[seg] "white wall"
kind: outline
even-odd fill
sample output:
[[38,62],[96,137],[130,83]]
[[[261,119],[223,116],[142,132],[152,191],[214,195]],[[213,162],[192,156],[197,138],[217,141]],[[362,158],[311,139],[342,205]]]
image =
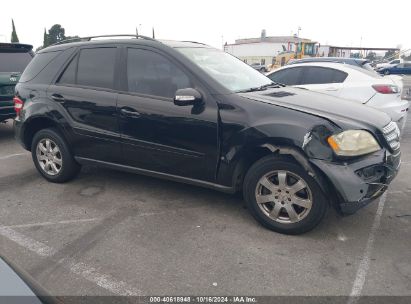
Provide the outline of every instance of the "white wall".
[[224,50],[229,53],[237,57],[275,57],[279,53],[283,51],[282,44],[287,48],[287,43],[279,43],[261,42],[259,43],[252,43],[233,45],[228,45],[224,46]]

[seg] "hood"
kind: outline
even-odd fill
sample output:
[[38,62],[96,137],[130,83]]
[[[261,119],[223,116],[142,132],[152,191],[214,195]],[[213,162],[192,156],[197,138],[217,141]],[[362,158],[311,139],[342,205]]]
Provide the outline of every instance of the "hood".
[[369,126],[380,129],[387,125],[391,120],[387,114],[370,107],[357,102],[335,97],[321,93],[314,92],[299,88],[285,87],[284,88],[272,89],[247,93],[241,93],[241,96],[250,99],[279,106],[285,107],[319,116],[333,122],[338,125],[344,124],[351,125],[355,124],[360,128]]

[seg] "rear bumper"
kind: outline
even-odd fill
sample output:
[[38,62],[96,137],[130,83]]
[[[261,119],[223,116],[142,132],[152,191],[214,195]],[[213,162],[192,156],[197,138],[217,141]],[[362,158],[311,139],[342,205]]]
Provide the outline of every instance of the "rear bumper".
[[24,131],[23,130],[23,125],[19,118],[16,118],[14,121],[14,136],[17,142],[21,144],[22,145],[24,149],[29,150],[29,147],[26,146],[24,142],[23,135]]
[[15,116],[14,105],[13,100],[13,96],[0,96],[0,121],[3,121],[7,119],[14,118]]
[[337,192],[336,199],[336,207],[342,214],[347,215],[352,214],[375,200],[385,192],[389,185],[398,173],[400,166],[400,152],[394,155],[385,150],[381,150],[357,161],[350,163],[345,163],[339,164],[327,162],[320,160],[311,160],[329,179]]

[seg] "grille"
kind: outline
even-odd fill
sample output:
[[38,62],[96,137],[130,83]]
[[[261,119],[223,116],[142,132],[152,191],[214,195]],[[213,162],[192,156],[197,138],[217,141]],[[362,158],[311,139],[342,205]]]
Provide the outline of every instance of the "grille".
[[383,133],[385,138],[390,146],[393,150],[396,150],[400,148],[400,131],[396,123],[394,122],[390,122],[388,125],[383,128]]

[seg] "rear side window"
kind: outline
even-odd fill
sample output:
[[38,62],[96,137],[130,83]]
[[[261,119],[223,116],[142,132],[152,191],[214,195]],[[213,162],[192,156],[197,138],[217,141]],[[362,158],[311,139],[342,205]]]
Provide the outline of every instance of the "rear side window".
[[113,88],[114,70],[115,66],[116,48],[94,48],[90,49],[82,49],[79,54],[78,63],[76,84],[84,86],[98,87],[105,88]]
[[35,56],[24,71],[19,81],[20,82],[26,82],[31,80],[37,76],[45,67],[61,53],[61,51],[56,51],[54,52],[40,53]]
[[348,74],[344,72],[335,69],[320,67],[304,67],[304,74],[302,79],[301,84],[315,84],[338,83],[342,83],[347,78]]
[[0,72],[23,72],[26,67],[29,63],[31,61],[32,57],[28,52],[14,52],[16,53],[8,52],[0,52]]
[[190,79],[186,74],[168,59],[157,53],[150,51],[139,49],[135,49],[129,48],[127,58],[127,69],[128,91],[138,93],[149,95],[173,98],[177,89],[187,88],[191,87]]
[[268,76],[272,81],[288,85],[296,85],[300,84],[300,80],[302,75],[302,70],[301,66],[296,68],[287,68],[271,74],[272,75],[268,75]]
[[62,75],[60,77],[58,81],[58,83],[65,84],[75,85],[75,79],[77,66],[78,56],[76,55],[71,61],[64,71]]

